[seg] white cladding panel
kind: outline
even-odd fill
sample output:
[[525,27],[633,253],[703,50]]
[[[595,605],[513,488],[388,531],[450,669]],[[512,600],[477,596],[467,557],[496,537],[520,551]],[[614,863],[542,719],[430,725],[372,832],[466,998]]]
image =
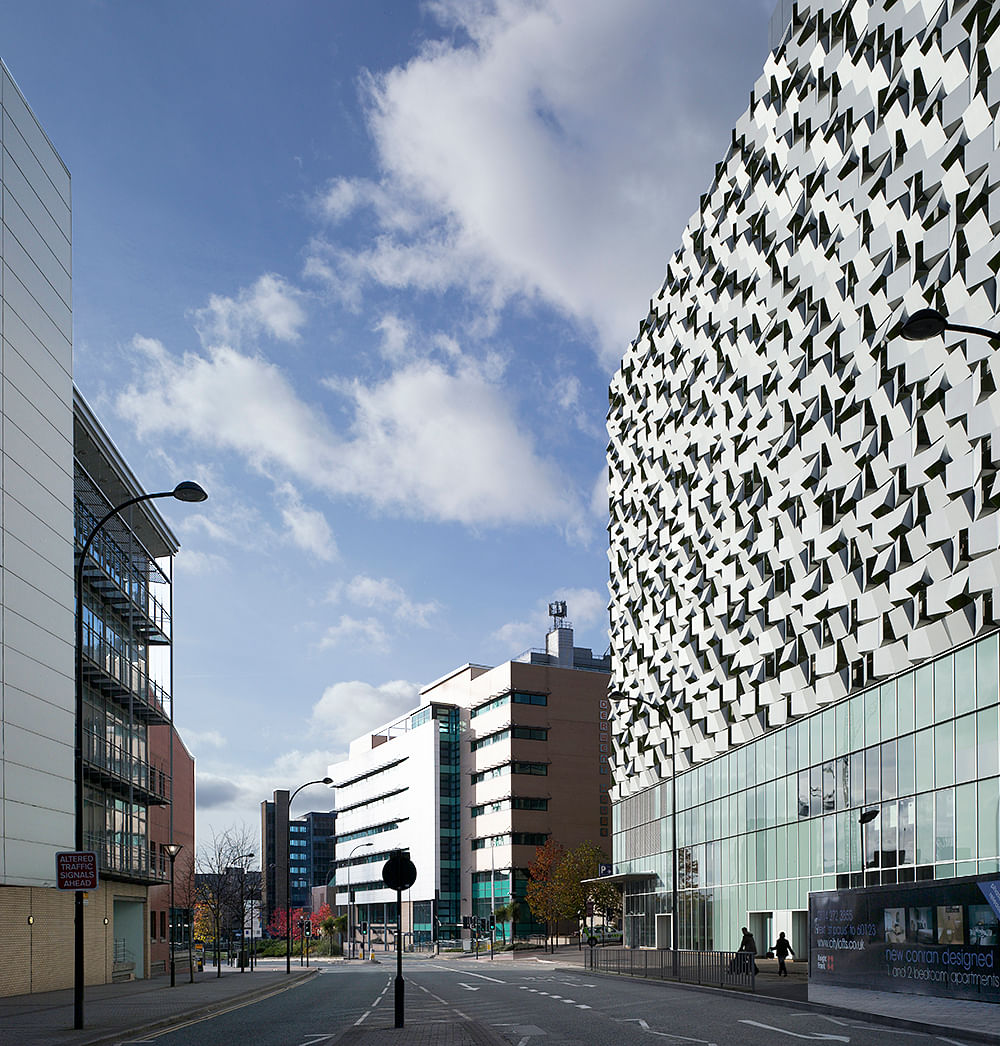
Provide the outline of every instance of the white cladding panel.
[[73,846],[73,674],[73,476],[70,177],[6,70],[0,64],[0,180],[2,187],[0,342],[2,490],[0,494],[0,606],[3,650],[0,678],[0,885],[52,885],[56,851]]
[[609,420],[611,610],[616,794],[632,794],[671,774],[675,744],[678,770],[710,758],[875,681],[895,675],[997,626],[1000,609],[1000,356],[985,338],[952,334],[917,343],[899,337],[901,321],[922,308],[935,307],[954,323],[998,328],[999,197],[1000,24],[994,4],[800,1],[784,42],[770,55],[723,157],[611,386]]

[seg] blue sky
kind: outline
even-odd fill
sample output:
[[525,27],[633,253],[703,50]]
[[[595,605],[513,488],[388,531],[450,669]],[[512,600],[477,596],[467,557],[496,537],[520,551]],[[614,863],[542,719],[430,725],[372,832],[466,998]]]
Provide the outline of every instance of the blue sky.
[[[148,490],[195,478],[211,492],[207,504],[163,509],[184,546],[175,566],[175,718],[198,762],[198,832],[258,822],[260,801],[276,787],[296,787],[344,756],[349,740],[415,703],[418,688],[466,661],[493,665],[543,641],[548,600],[566,598],[579,644],[607,649],[605,418],[608,378],[660,285],[665,264],[726,146],[764,61],[772,0],[442,0],[438,2],[173,0],[169,3],[7,0],[0,10],[0,52],[73,177],[75,370],[79,386]],[[297,810],[330,806],[322,791],[302,793]]]

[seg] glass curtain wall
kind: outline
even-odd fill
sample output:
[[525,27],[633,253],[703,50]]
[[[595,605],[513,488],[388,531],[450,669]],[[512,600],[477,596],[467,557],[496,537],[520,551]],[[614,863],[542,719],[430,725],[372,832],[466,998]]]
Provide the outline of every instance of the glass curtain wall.
[[[809,892],[869,884],[887,884],[1000,871],[1000,722],[998,704],[998,635],[994,634],[887,682],[859,693],[677,776],[679,939],[681,949],[735,948],[749,914],[807,909]],[[624,901],[627,940],[639,946],[653,946],[655,913],[670,911],[671,826],[669,780],[616,804],[614,836],[616,871],[649,874],[645,881],[627,886]],[[862,827],[860,813],[877,809],[877,815]]]

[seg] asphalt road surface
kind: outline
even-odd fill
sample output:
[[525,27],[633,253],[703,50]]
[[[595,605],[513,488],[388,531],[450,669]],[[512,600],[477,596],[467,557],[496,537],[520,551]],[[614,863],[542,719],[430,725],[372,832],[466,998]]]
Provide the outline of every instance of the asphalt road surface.
[[[700,1046],[799,1046],[808,1041],[868,1046],[925,1046],[932,1043],[962,1044],[961,1035],[937,1035],[775,1005],[752,995],[704,991],[562,969],[539,961],[483,963],[464,959],[420,959],[404,963],[406,1026],[471,1018],[490,1027],[513,1046],[665,1046],[669,1044]],[[144,1037],[141,1041],[173,1046],[320,1046],[352,1026],[393,1027],[395,963],[385,960],[380,965],[331,963],[310,981],[253,1004],[247,1004],[174,1030]]]

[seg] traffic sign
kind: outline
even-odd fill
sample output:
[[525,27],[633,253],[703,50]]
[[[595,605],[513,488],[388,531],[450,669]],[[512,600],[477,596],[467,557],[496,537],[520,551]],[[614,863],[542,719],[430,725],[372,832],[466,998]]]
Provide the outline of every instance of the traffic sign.
[[382,879],[387,886],[398,891],[409,889],[416,880],[417,874],[415,866],[406,853],[400,849],[392,853],[382,869]]
[[99,884],[97,857],[96,852],[88,851],[74,852],[57,852],[56,857],[56,866],[57,888],[61,890],[83,891],[97,889]]

